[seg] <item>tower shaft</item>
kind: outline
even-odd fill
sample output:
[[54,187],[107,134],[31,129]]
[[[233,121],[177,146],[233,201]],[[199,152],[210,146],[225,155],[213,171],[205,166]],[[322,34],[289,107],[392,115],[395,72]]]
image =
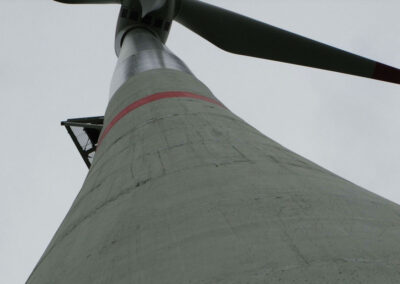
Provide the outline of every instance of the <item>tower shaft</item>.
[[[219,103],[207,87],[194,77],[180,61],[165,61],[158,59],[167,65],[138,69],[136,64],[129,67],[117,67],[113,82],[116,91],[107,108],[101,142],[83,187],[27,283],[146,283],[339,283],[398,283],[400,275],[400,207],[337,176],[287,149],[263,135]],[[120,66],[129,60],[139,60],[131,55],[164,50],[163,44],[153,48],[134,49],[140,44],[134,43],[124,59],[124,46],[120,56]]]

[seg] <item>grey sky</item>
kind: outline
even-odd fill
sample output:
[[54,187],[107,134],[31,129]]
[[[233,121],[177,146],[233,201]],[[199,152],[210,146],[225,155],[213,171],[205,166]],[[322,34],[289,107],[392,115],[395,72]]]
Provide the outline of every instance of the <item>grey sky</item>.
[[[103,114],[107,103],[109,84],[116,59],[113,49],[113,37],[118,6],[66,6],[46,0],[2,0],[0,4],[0,128],[3,138],[0,142],[0,179],[1,183],[0,216],[0,283],[21,283],[25,281],[58,227],[83,182],[87,169],[64,129],[59,126],[60,121],[69,118]],[[393,84],[234,55],[226,53],[175,23],[168,44],[169,48],[184,60],[198,78],[208,85],[217,97],[233,111],[268,136],[292,150],[357,184],[400,204],[400,111],[400,87]],[[400,23],[398,19],[399,1],[355,1],[290,0],[246,1],[223,0],[210,2],[289,30],[400,68]]]

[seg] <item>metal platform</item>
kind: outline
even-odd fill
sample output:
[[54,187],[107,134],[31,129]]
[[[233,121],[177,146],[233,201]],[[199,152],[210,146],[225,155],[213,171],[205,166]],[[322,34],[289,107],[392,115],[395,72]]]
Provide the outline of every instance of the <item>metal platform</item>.
[[82,157],[86,165],[90,168],[92,163],[98,142],[99,137],[103,126],[104,116],[98,116],[96,117],[76,118],[61,122],[61,125],[65,127]]

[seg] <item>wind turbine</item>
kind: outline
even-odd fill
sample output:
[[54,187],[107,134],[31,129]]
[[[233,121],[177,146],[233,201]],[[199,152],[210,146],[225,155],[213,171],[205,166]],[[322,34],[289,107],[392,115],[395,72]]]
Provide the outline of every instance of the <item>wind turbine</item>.
[[345,181],[286,149],[261,134],[230,112],[191,73],[188,67],[163,45],[172,19],[177,20],[224,49],[238,53],[341,72],[395,83],[399,83],[399,69],[346,53],[197,1],[125,1],[121,10],[116,39],[116,51],[120,58],[113,79],[110,100],[94,161],[85,184],[64,221],[27,283],[218,283],[313,282],[318,283],[355,281],[377,283],[398,282],[399,246],[396,241],[399,235],[400,208],[394,204]]

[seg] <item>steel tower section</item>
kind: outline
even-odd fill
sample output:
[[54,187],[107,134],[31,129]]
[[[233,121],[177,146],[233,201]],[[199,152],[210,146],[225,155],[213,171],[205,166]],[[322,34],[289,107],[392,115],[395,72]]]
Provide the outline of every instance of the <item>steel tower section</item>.
[[99,146],[84,185],[63,222],[27,282],[31,284],[132,283],[399,283],[400,278],[400,206],[380,197],[345,180],[279,145],[249,125],[230,111],[214,97],[210,90],[190,73],[189,69],[156,38],[144,30],[129,32],[124,42],[112,84],[113,95],[108,105]]

